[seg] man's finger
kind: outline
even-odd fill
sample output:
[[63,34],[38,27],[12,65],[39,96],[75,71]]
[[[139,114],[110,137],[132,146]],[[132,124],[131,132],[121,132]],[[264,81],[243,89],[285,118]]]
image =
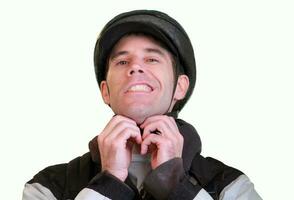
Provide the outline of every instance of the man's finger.
[[163,121],[167,123],[168,125],[169,123],[171,127],[177,127],[177,126],[173,117],[170,117],[166,115],[154,115],[156,116],[152,116],[146,119],[140,126],[142,128],[143,128],[149,124],[157,121]]
[[169,126],[163,121],[157,121],[150,123],[144,127],[143,134],[142,136],[143,140],[150,134],[155,134],[160,135],[165,137],[169,137],[171,131],[172,132],[173,132]]
[[135,125],[136,125],[136,122],[132,120],[129,118],[125,117],[121,115],[115,115],[107,124],[104,129],[103,132],[108,132],[114,129],[114,128],[118,123],[123,122],[129,123]]
[[114,140],[114,142],[117,142],[122,144],[120,145],[124,144],[126,145],[129,140],[133,138],[137,142],[135,143],[141,144],[142,142],[142,140],[141,135],[139,130],[131,129],[127,128],[123,130],[117,135],[117,136]]
[[162,136],[153,134],[152,135],[148,135],[148,137],[146,137],[143,141],[141,145],[141,154],[143,154],[143,155],[147,153],[148,149],[148,148],[151,144],[155,144],[157,149],[158,149],[161,144],[164,144],[165,139]]
[[[110,140],[114,140],[120,135],[123,130],[127,129],[132,130],[137,133],[136,137],[132,136],[132,137],[136,138],[136,141],[141,141],[141,138],[140,129],[135,125],[131,123],[124,121],[122,121],[117,124],[116,125],[112,130],[109,130],[109,132],[107,136],[104,137]],[[139,136],[140,138],[138,138]],[[127,137],[126,139],[128,139]]]

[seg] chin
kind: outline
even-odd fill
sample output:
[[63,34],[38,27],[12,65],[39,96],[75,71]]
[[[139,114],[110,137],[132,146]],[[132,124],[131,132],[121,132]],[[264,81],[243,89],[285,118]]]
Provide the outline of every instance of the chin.
[[147,118],[156,115],[164,114],[164,113],[163,109],[157,108],[156,106],[152,105],[145,105],[134,103],[132,104],[127,104],[123,106],[122,107],[122,103],[117,109],[113,109],[114,113],[127,117],[133,120],[138,124],[142,124],[145,120]]
[[134,120],[137,124],[142,124],[146,118],[150,117],[152,115],[145,109],[134,109],[136,110],[131,109],[130,111],[130,109],[125,113],[124,114],[125,116],[130,118]]
[[122,115],[129,118],[133,120],[138,124],[142,124],[146,118],[147,118],[156,114],[157,113],[153,111],[155,110],[151,110],[150,107],[140,106],[125,106],[124,109],[123,109],[116,113],[116,112],[114,113]]

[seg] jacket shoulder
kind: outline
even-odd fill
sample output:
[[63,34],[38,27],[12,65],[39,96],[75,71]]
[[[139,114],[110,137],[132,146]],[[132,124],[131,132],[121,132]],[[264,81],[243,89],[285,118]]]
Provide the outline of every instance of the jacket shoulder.
[[29,184],[38,183],[50,190],[54,195],[57,199],[61,199],[65,185],[66,175],[67,165],[69,164],[64,163],[62,164],[60,164],[47,167],[36,174],[28,183]]
[[87,153],[82,156],[76,158],[67,163],[54,165],[47,167],[36,174],[28,183],[29,184],[38,183],[50,190],[54,195],[58,199],[64,199],[64,196],[66,196],[74,191],[76,193],[86,184],[87,184],[90,178],[91,159],[89,153]]
[[192,175],[196,178],[198,182],[210,195],[214,197],[219,196],[219,195],[224,188],[239,177],[239,176],[243,174],[244,173],[235,168],[226,165],[220,161],[216,159],[209,157],[205,158],[199,154],[197,154],[193,159],[190,171],[191,175]]

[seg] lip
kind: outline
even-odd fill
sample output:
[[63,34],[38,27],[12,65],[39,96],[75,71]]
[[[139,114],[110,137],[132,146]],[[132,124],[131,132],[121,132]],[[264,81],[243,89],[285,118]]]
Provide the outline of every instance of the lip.
[[[132,83],[127,86],[125,92],[126,93],[142,93],[146,94],[151,93],[154,91],[154,87],[148,83],[144,82],[135,82],[137,83]],[[150,88],[151,88],[151,91],[132,91],[128,90],[132,87],[133,87],[139,85],[145,85]]]

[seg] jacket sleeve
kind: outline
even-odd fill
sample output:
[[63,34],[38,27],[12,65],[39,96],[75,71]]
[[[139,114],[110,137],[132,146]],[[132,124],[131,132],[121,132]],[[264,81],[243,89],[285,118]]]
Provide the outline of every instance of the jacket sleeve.
[[[197,180],[190,176],[184,173],[183,165],[182,164],[182,159],[177,158],[166,162],[161,165],[150,173],[146,178],[144,182],[144,186],[147,191],[159,200],[167,199],[172,200],[179,200],[183,199],[190,200],[214,200],[207,191],[198,184]],[[250,181],[246,175],[241,175],[233,181],[222,190],[218,198],[218,199],[223,200],[260,200],[262,199],[255,190],[253,185]]]
[[33,184],[27,183],[24,188],[23,193],[23,195],[22,200],[57,200],[57,199],[49,189],[42,185],[38,183],[31,183]]
[[[129,186],[115,177],[111,175],[106,172],[100,172],[89,181],[86,177],[82,182],[83,177],[87,176],[87,174],[77,172],[77,170],[87,170],[78,163],[77,168],[76,165],[69,165],[73,168],[71,173],[68,172],[69,168],[67,164],[56,165],[48,167],[41,171],[32,178],[29,182],[25,184],[22,200],[60,200],[70,196],[70,199],[83,200],[90,200],[94,199],[97,200],[118,199],[127,200],[132,199],[135,193]],[[65,177],[70,176],[73,179],[71,180]],[[75,187],[72,188],[67,186],[71,185]],[[76,174],[80,174],[79,176],[75,176]],[[70,195],[66,194],[69,193]]]
[[168,199],[172,200],[175,199],[185,199],[190,200],[194,199],[197,195],[202,189],[195,179],[185,174],[183,166],[183,162],[181,158],[175,158],[171,160],[164,163],[155,169],[145,178],[144,183],[144,188],[154,197],[159,200]]
[[[232,200],[230,199],[239,200],[262,200],[262,199],[258,194],[254,188],[253,184],[246,175],[240,175],[237,179],[232,182],[227,186],[223,189],[219,196],[219,200]],[[201,200],[212,199],[208,193],[203,189],[202,188],[198,194],[197,194],[193,200]]]
[[66,164],[58,164],[60,165],[51,166],[46,168],[38,173],[27,183],[26,183],[23,191],[23,195],[22,199],[25,200],[54,200],[61,199],[63,193],[63,189],[65,184]]
[[254,186],[253,184],[246,175],[240,175],[240,176],[223,189],[221,193],[220,194],[220,199],[223,200],[235,199],[238,200],[262,200],[262,199],[258,194],[254,188]]
[[[57,199],[54,195],[49,189],[42,185],[38,183],[35,183],[31,184],[27,183],[24,188],[22,200],[57,200]],[[84,188],[77,196],[75,199],[76,200],[108,200],[110,199],[106,197],[99,193],[94,190],[88,188]]]
[[[75,198],[75,200],[105,200],[114,199],[129,200],[134,198],[134,191],[125,184],[115,177],[111,175],[106,172],[103,172],[96,175],[89,183],[87,187],[83,188]],[[23,196],[22,200],[55,200],[62,199],[62,195],[56,196],[57,193],[51,190],[45,186],[39,183],[34,182],[34,183],[29,182],[25,186],[23,192]]]
[[106,172],[102,172],[98,174],[90,181],[89,185],[80,192],[75,199],[76,200],[104,200],[113,199],[130,200],[134,198],[135,194],[133,190],[126,184],[110,174]]

